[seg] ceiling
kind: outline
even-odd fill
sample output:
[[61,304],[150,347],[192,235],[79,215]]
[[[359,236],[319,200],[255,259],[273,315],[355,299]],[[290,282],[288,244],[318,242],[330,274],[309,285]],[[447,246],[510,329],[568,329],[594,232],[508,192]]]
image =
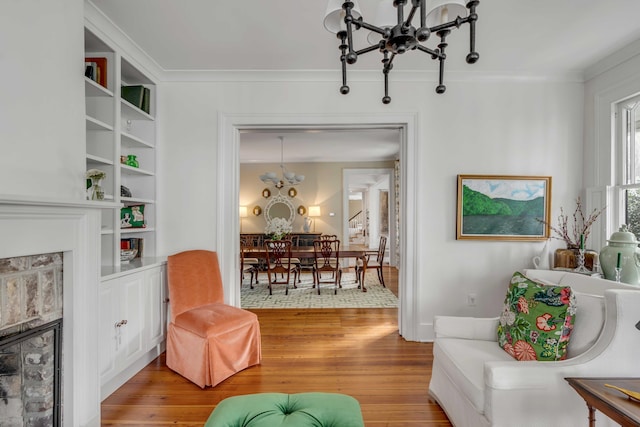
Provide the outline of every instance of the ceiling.
[[[322,22],[327,4],[325,0],[253,0],[231,1],[193,0],[91,0],[115,25],[119,27],[165,71],[204,70],[258,70],[274,72],[281,70],[335,70],[338,83],[340,69],[338,39],[324,29]],[[498,75],[546,76],[581,75],[585,69],[622,47],[640,38],[640,0],[482,0],[478,7],[477,44],[480,60],[472,67],[464,62],[468,47],[468,25],[453,32],[448,40],[446,73],[459,72]],[[241,136],[241,157],[243,162],[279,162],[280,151],[266,146],[280,145],[275,133],[285,135],[286,161],[331,161],[333,156],[352,158],[365,152],[372,156],[397,156],[398,146],[398,130],[296,132],[272,131],[246,133]],[[437,71],[437,63],[421,52],[410,52],[395,59],[393,72],[422,70]],[[362,56],[350,69],[363,70],[380,70],[380,54],[373,52]],[[377,0],[358,0],[365,21],[371,21],[376,12]],[[354,36],[356,49],[365,46],[366,31],[361,29]],[[431,39],[426,46],[435,47]]]

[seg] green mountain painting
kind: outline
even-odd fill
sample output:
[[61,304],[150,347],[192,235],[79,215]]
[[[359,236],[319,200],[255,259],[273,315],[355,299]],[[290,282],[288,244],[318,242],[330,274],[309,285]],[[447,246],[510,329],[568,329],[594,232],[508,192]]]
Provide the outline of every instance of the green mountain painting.
[[544,181],[476,180],[463,180],[462,193],[462,234],[467,236],[472,235],[521,236],[541,237],[545,235],[545,225],[539,221],[545,219],[545,198],[546,190]]

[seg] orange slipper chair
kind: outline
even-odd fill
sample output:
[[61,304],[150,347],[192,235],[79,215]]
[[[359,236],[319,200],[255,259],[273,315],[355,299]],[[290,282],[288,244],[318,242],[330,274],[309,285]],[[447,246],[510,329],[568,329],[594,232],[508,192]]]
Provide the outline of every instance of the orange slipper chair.
[[203,250],[192,250],[168,256],[167,267],[170,308],[170,322],[168,326],[166,361],[168,367],[201,387],[214,386],[236,373],[246,368],[261,363],[261,339],[259,323],[256,314],[224,303],[224,294],[217,253]]

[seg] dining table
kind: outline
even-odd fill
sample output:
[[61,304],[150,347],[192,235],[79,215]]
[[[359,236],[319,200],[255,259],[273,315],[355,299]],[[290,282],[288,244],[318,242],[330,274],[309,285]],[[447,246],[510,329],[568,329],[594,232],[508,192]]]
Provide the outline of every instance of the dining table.
[[[339,251],[339,258],[353,258],[362,261],[362,279],[360,282],[362,292],[368,292],[364,282],[367,265],[367,255],[373,253],[377,253],[377,251],[373,251],[363,245],[352,244],[348,246],[341,247]],[[291,258],[307,259],[311,259],[315,258],[314,250],[314,246],[291,246]],[[245,249],[245,257],[249,257],[261,259],[267,259],[266,249],[259,247]]]

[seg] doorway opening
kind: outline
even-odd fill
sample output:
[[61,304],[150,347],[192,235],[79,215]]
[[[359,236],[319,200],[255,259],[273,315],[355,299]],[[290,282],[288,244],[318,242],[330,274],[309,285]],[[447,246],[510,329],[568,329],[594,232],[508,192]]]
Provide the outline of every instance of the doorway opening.
[[[410,177],[414,176],[418,168],[416,152],[419,139],[417,131],[417,114],[406,113],[398,114],[391,113],[364,115],[348,114],[299,115],[293,114],[267,115],[233,115],[221,114],[219,118],[217,193],[218,215],[216,219],[217,231],[217,246],[221,259],[221,271],[225,285],[225,294],[229,303],[240,306],[239,272],[240,267],[238,234],[240,229],[238,196],[239,180],[239,157],[240,131],[248,129],[361,129],[384,126],[400,129],[401,140],[400,163],[405,166],[399,172],[400,203],[399,232],[400,252],[406,254],[415,254],[416,237],[415,233],[416,223],[415,206],[417,190],[416,185]],[[398,321],[400,334],[407,340],[418,340],[417,279],[417,261],[411,256],[400,257],[399,296]]]

